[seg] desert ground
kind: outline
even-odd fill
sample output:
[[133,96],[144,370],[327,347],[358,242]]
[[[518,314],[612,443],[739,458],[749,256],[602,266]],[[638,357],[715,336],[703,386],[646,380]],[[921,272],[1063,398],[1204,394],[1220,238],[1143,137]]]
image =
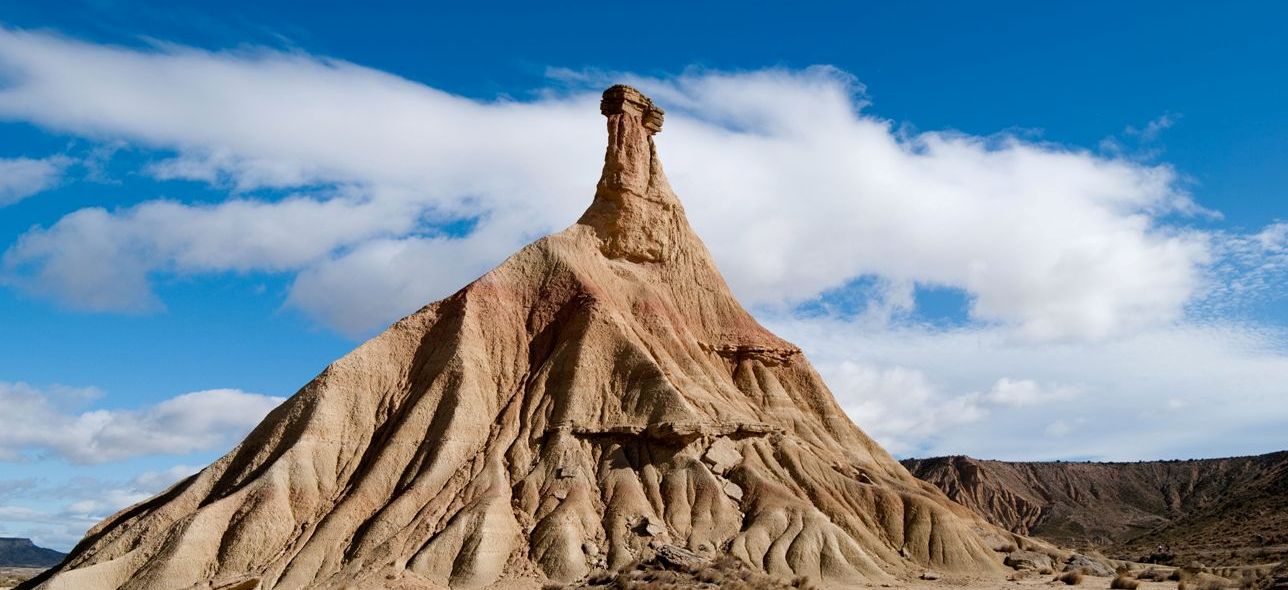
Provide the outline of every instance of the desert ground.
[[44,569],[38,568],[8,567],[0,567],[0,590],[8,590],[14,587],[18,584],[40,573]]

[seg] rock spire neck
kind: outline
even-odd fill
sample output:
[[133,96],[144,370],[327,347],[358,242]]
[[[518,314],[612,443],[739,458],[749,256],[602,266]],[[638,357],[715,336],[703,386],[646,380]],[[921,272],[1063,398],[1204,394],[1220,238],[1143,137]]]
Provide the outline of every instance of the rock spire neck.
[[578,223],[593,227],[602,242],[602,252],[611,258],[622,258],[638,262],[658,262],[671,258],[678,232],[688,225],[683,219],[683,210],[668,184],[657,156],[653,135],[661,131],[665,113],[645,95],[630,86],[615,85],[605,91],[601,101],[601,113],[607,118],[608,142],[604,166],[594,201]]

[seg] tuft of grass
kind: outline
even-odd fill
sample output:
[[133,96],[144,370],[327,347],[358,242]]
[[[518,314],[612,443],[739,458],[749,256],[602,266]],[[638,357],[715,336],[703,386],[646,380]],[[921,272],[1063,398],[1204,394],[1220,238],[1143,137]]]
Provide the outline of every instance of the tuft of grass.
[[1076,570],[1063,573],[1056,579],[1059,581],[1067,585],[1078,585],[1082,583],[1084,577],[1082,572]]
[[1110,584],[1110,588],[1116,590],[1135,590],[1139,587],[1140,583],[1138,580],[1126,577],[1120,574],[1113,579]]

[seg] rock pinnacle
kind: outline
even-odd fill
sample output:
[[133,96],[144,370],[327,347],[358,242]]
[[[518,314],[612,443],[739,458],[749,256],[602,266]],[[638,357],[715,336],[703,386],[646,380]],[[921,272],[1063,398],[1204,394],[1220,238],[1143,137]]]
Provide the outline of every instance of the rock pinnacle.
[[608,143],[603,170],[594,201],[578,223],[593,227],[603,243],[601,250],[606,256],[638,262],[658,262],[670,259],[675,243],[687,229],[682,207],[665,178],[652,136],[662,129],[664,113],[651,99],[630,86],[616,85],[606,90],[601,101],[601,113],[607,117]]

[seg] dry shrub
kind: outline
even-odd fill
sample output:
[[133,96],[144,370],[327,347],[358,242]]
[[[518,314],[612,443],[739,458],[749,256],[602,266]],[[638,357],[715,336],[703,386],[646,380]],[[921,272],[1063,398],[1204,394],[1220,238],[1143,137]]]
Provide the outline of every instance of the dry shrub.
[[1122,575],[1118,575],[1110,582],[1110,588],[1116,590],[1136,590],[1139,586],[1140,582],[1135,579],[1132,579]]
[[796,576],[791,581],[791,586],[799,590],[817,590],[817,588],[809,578],[805,576]]
[[1067,585],[1080,585],[1083,581],[1083,572],[1075,570],[1063,573],[1057,579]]
[[725,556],[712,560],[698,560],[683,564],[657,559],[631,564],[615,573],[595,571],[579,584],[570,587],[588,590],[610,589],[615,590],[688,590],[692,589],[751,590],[816,590],[808,578],[803,576],[787,580],[753,570],[735,558]]
[[1141,580],[1158,582],[1165,581],[1168,576],[1162,572],[1152,568],[1150,568],[1137,575],[1137,579]]

